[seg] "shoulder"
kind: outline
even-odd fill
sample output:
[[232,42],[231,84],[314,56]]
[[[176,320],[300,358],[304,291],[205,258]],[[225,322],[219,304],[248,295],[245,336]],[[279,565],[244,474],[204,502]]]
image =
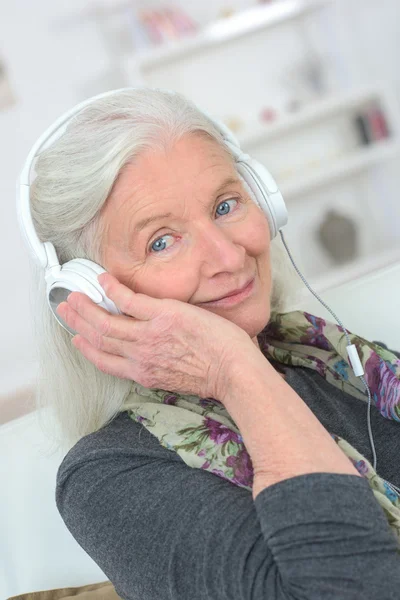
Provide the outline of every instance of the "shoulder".
[[159,440],[153,435],[141,424],[129,417],[128,413],[124,412],[118,415],[108,424],[99,430],[88,435],[81,439],[71,448],[62,461],[57,472],[57,490],[64,484],[70,475],[78,470],[90,465],[90,469],[85,469],[86,473],[96,473],[96,469],[100,469],[104,472],[106,466],[111,469],[125,460],[129,460],[131,467],[138,466],[144,462],[163,460],[167,460],[183,462],[178,454],[169,450],[160,444]]

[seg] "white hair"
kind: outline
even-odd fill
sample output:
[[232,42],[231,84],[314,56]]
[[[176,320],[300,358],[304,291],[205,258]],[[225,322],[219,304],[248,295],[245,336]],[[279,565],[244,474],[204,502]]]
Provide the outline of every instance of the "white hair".
[[[64,134],[38,157],[35,168],[37,176],[31,187],[31,207],[34,224],[41,241],[51,241],[54,245],[61,264],[74,258],[86,258],[102,265],[102,230],[100,212],[110,194],[123,167],[136,156],[148,149],[165,148],[186,134],[197,132],[210,137],[227,149],[219,132],[209,118],[184,96],[152,88],[141,88],[122,91],[108,97],[97,99],[80,111],[69,124]],[[66,451],[82,437],[103,427],[113,419],[121,409],[131,387],[131,381],[102,373],[72,345],[70,334],[62,328],[51,313],[47,303],[43,270],[37,268],[33,272],[36,303],[33,308],[35,333],[39,363],[36,397],[37,408],[45,410],[50,427],[46,430],[57,446]],[[271,311],[284,312],[299,290],[298,276],[289,262],[279,235],[271,243],[271,270],[272,276]],[[242,180],[248,192],[254,197],[249,187]]]

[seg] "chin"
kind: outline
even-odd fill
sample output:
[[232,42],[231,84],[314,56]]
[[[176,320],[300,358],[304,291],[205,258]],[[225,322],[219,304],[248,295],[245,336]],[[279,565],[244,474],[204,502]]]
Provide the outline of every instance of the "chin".
[[267,325],[270,319],[270,307],[268,297],[265,301],[265,298],[262,303],[253,302],[247,306],[243,306],[237,307],[235,311],[231,310],[227,311],[222,309],[210,308],[206,309],[217,314],[234,323],[248,334],[251,339],[257,336]]
[[258,316],[260,317],[255,319],[253,318],[242,321],[243,320],[234,320],[235,324],[242,328],[248,334],[251,339],[255,338],[261,333],[268,323],[270,318],[270,314],[268,310],[268,314],[260,315]]

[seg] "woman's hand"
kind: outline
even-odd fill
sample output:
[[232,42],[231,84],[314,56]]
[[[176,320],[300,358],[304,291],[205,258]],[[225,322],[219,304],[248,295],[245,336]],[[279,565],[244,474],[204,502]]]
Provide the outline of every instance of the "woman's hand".
[[99,281],[108,296],[124,314],[115,316],[97,305],[84,294],[76,292],[71,293],[66,301],[58,305],[57,314],[78,334],[71,340],[75,347],[101,371],[122,378],[131,379],[148,388],[157,388],[204,397],[222,398],[225,380],[237,358],[237,353],[256,348],[247,333],[229,320],[196,306],[173,299],[156,299],[146,295],[133,292],[107,272],[99,276]]

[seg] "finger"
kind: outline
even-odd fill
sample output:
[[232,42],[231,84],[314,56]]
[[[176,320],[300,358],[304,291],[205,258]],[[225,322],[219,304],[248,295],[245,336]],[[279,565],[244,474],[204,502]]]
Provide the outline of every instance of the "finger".
[[143,321],[149,320],[154,317],[158,310],[159,300],[146,295],[134,292],[109,273],[103,273],[97,277],[100,284],[106,293],[107,297],[114,302],[123,313]]
[[[130,341],[136,341],[141,335],[144,323],[142,323],[138,320],[126,315],[113,315],[103,308],[94,303],[88,296],[79,292],[72,292],[67,299],[68,305],[74,309],[79,316],[96,330],[100,334],[109,338]],[[76,332],[81,330],[72,327]],[[76,319],[76,315],[71,315]]]
[[99,331],[78,314],[79,313],[69,306],[67,302],[63,302],[57,307],[57,312],[60,316],[71,329],[84,338],[93,346],[97,349],[112,354],[124,357],[128,356],[127,348],[130,342],[102,335]]
[[131,359],[124,358],[106,353],[93,347],[88,341],[79,335],[77,335],[72,340],[72,344],[91,362],[101,371],[107,374],[126,379],[134,379],[133,367],[133,363]]

